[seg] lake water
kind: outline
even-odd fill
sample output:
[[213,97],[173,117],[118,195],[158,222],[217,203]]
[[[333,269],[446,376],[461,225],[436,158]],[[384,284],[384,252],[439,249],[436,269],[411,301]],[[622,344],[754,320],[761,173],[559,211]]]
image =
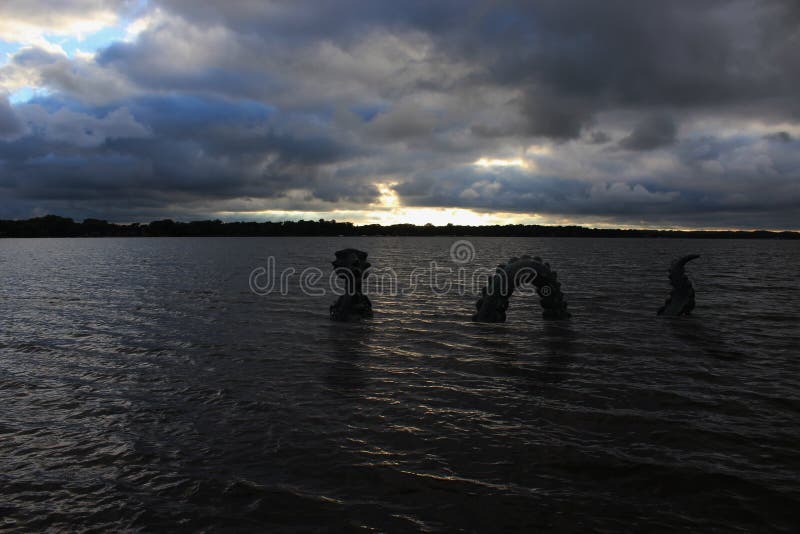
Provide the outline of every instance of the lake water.
[[[253,530],[403,532],[428,531],[672,531],[685,528],[704,531],[796,531],[800,521],[800,319],[798,310],[800,242],[731,240],[470,238],[474,261],[457,265],[449,255],[454,238],[173,238],[0,240],[0,530]],[[573,318],[565,322],[544,322],[536,296],[514,295],[505,325],[474,324],[474,288],[456,279],[449,291],[420,280],[415,290],[372,295],[375,317],[360,324],[331,323],[327,311],[335,296],[304,293],[296,277],[288,279],[287,290],[257,296],[249,287],[250,272],[274,259],[275,269],[319,267],[328,275],[334,251],[350,246],[366,250],[374,268],[392,267],[402,288],[414,272],[434,261],[443,269],[490,267],[521,253],[540,255],[558,271]],[[692,317],[665,318],[654,315],[669,291],[666,270],[672,257],[695,252],[703,256],[687,267],[697,292],[697,306]]]

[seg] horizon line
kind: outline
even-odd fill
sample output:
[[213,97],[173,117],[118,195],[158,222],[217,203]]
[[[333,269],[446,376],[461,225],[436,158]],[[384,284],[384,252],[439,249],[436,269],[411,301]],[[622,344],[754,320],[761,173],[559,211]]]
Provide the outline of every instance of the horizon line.
[[90,217],[79,220],[54,214],[48,214],[24,219],[0,219],[0,223],[21,223],[52,219],[60,219],[76,225],[95,224],[111,225],[122,228],[127,227],[148,227],[156,223],[186,225],[206,223],[225,225],[242,224],[267,224],[282,225],[286,224],[341,225],[357,228],[388,228],[409,227],[417,229],[433,228],[440,229],[454,228],[475,229],[508,228],[514,227],[525,228],[575,229],[595,232],[653,232],[676,233],[760,233],[800,235],[800,229],[732,228],[684,227],[631,227],[625,226],[607,227],[589,226],[578,224],[544,224],[526,223],[486,224],[474,225],[449,223],[444,225],[431,223],[417,224],[409,222],[388,224],[374,223],[361,223],[332,219],[322,219],[249,220],[195,219],[184,220],[167,217],[144,222],[135,221],[129,222],[116,222]]

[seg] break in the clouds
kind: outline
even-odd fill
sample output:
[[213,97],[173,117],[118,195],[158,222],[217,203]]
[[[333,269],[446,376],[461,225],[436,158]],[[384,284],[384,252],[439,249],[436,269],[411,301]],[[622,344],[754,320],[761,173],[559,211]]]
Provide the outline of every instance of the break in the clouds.
[[0,218],[16,218],[48,213],[126,221],[160,218],[327,218],[389,222],[526,222],[673,227],[800,228],[800,5],[795,0],[659,2],[585,1],[405,2],[344,1],[319,3],[237,0],[209,3],[180,0],[9,0],[0,4]]

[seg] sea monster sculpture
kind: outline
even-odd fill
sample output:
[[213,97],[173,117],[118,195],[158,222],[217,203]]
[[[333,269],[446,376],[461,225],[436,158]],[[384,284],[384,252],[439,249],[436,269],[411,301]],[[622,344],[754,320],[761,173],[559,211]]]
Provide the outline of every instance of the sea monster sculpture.
[[657,310],[658,315],[674,316],[687,315],[691,313],[695,306],[695,292],[693,288],[692,283],[685,273],[685,266],[688,262],[700,257],[698,254],[691,254],[675,259],[671,264],[669,270],[669,278],[672,288],[669,296],[666,300],[664,305]]
[[336,260],[332,264],[339,277],[345,281],[345,291],[330,308],[330,319],[337,321],[357,321],[363,318],[372,317],[372,306],[368,297],[362,293],[362,281],[368,274],[370,264],[367,260],[367,253],[356,249],[349,248],[335,252]]
[[482,291],[482,295],[476,304],[477,312],[473,317],[473,321],[482,322],[506,322],[506,313],[511,295],[519,285],[531,283],[535,286],[542,306],[544,319],[568,319],[571,315],[567,310],[567,306],[557,278],[557,272],[550,269],[549,263],[543,262],[541,258],[525,255],[520,258],[513,257],[505,264],[498,265],[495,273],[489,280],[487,285]]

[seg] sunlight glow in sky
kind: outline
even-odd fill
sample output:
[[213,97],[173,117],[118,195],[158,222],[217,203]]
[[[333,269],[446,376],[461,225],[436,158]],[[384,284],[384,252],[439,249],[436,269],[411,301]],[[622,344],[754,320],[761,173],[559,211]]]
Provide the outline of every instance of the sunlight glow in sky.
[[529,163],[520,158],[507,159],[497,158],[489,158],[483,157],[474,162],[474,165],[485,168],[496,167],[527,167]]

